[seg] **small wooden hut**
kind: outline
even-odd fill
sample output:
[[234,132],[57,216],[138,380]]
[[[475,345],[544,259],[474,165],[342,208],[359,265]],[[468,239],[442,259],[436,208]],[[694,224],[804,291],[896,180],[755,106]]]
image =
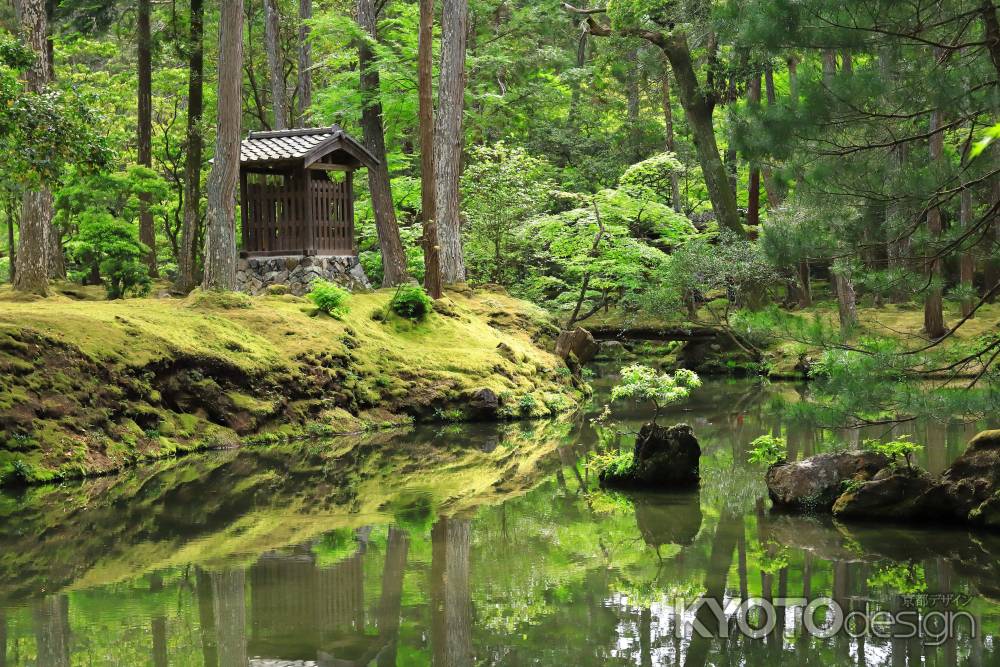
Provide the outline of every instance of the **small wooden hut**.
[[323,128],[303,128],[275,131],[252,132],[240,145],[240,189],[243,257],[259,257],[356,256],[354,225],[353,172],[363,167],[375,168],[379,161],[358,142],[337,126]]

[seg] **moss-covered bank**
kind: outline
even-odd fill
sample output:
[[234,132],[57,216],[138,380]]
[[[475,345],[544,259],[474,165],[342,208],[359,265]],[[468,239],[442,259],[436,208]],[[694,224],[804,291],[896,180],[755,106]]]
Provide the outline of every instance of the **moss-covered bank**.
[[556,329],[540,309],[497,292],[450,291],[427,320],[418,324],[385,314],[391,290],[351,296],[349,312],[341,321],[316,313],[304,299],[286,295],[258,297],[196,293],[184,300],[164,298],[105,302],[58,297],[20,302],[10,292],[0,292],[0,484],[46,481],[109,472],[134,463],[207,447],[231,447],[248,442],[275,442],[298,434],[325,435],[351,432],[416,420],[461,420],[471,416],[468,405],[474,392],[487,387],[500,397],[500,416],[546,416],[572,407],[582,397],[560,359],[549,352]]

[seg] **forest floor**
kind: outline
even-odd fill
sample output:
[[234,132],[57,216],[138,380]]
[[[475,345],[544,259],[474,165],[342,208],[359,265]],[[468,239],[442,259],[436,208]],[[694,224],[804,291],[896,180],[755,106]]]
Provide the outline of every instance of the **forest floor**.
[[84,287],[64,286],[48,299],[24,299],[0,290],[0,483],[37,482],[110,472],[138,462],[199,449],[277,443],[295,437],[351,433],[419,421],[460,421],[476,416],[470,401],[479,389],[488,388],[500,397],[500,417],[539,417],[566,411],[582,401],[583,393],[561,359],[550,353],[557,330],[543,310],[501,293],[466,290],[449,292],[426,322],[416,323],[386,313],[392,290],[353,295],[342,321],[318,313],[306,299],[289,295],[256,297],[195,292],[186,299],[154,298],[105,301]]

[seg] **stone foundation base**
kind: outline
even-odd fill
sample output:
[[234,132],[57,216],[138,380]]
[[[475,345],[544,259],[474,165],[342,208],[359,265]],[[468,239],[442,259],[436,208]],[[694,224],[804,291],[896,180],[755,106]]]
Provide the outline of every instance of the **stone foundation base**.
[[[277,285],[283,285],[286,292],[300,296],[308,292],[310,283],[318,277],[338,284],[349,290],[369,289],[371,285],[356,256],[283,256],[279,257],[258,257],[240,258],[237,269],[237,290],[256,296],[268,292],[271,287]],[[282,288],[274,288],[273,292]]]

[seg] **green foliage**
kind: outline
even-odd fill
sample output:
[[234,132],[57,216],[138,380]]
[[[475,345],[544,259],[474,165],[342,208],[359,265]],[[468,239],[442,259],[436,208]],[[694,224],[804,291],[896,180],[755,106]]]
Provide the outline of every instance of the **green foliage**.
[[389,304],[390,309],[399,316],[416,321],[423,321],[433,310],[433,302],[420,285],[407,284],[399,287]]
[[349,310],[347,304],[350,294],[338,285],[322,279],[316,279],[311,283],[309,293],[305,296],[322,312],[336,319],[342,319]]
[[923,449],[923,446],[910,441],[910,435],[903,435],[891,441],[886,442],[874,439],[866,439],[863,444],[863,448],[885,456],[895,463],[900,458],[904,459],[908,468],[912,468],[912,456],[916,453]]
[[770,435],[762,435],[755,439],[750,443],[750,447],[748,455],[748,461],[753,464],[770,466],[785,460],[787,446],[784,439]]
[[665,373],[658,373],[651,368],[640,364],[634,364],[621,369],[621,378],[612,390],[611,397],[612,401],[628,398],[638,401],[650,401],[654,406],[654,423],[660,410],[664,406],[682,401],[689,396],[691,390],[701,386],[701,381],[695,372],[685,369],[679,369],[672,375]]
[[67,244],[71,255],[84,269],[76,277],[83,279],[99,277],[103,282],[109,299],[117,299],[126,296],[143,296],[149,293],[151,285],[148,269],[143,260],[148,249],[139,242],[135,227],[107,213],[100,213],[88,210],[79,216],[79,228],[77,236]]
[[671,176],[682,171],[683,167],[674,154],[670,153],[660,153],[628,167],[619,179],[619,188],[635,199],[649,201],[653,201],[669,206],[673,204],[672,197]]
[[545,161],[530,155],[523,149],[499,142],[493,145],[474,147],[470,152],[469,160],[461,181],[463,210],[470,222],[465,231],[467,240],[464,247],[470,280],[474,282],[490,282],[507,285],[513,283],[518,273],[518,267],[514,261],[522,255],[527,238],[522,234],[526,221],[547,209],[549,192],[555,187],[549,177],[552,169]]
[[634,464],[634,452],[630,449],[616,449],[593,454],[587,464],[590,469],[600,475],[605,475],[611,477],[623,477],[628,475]]

